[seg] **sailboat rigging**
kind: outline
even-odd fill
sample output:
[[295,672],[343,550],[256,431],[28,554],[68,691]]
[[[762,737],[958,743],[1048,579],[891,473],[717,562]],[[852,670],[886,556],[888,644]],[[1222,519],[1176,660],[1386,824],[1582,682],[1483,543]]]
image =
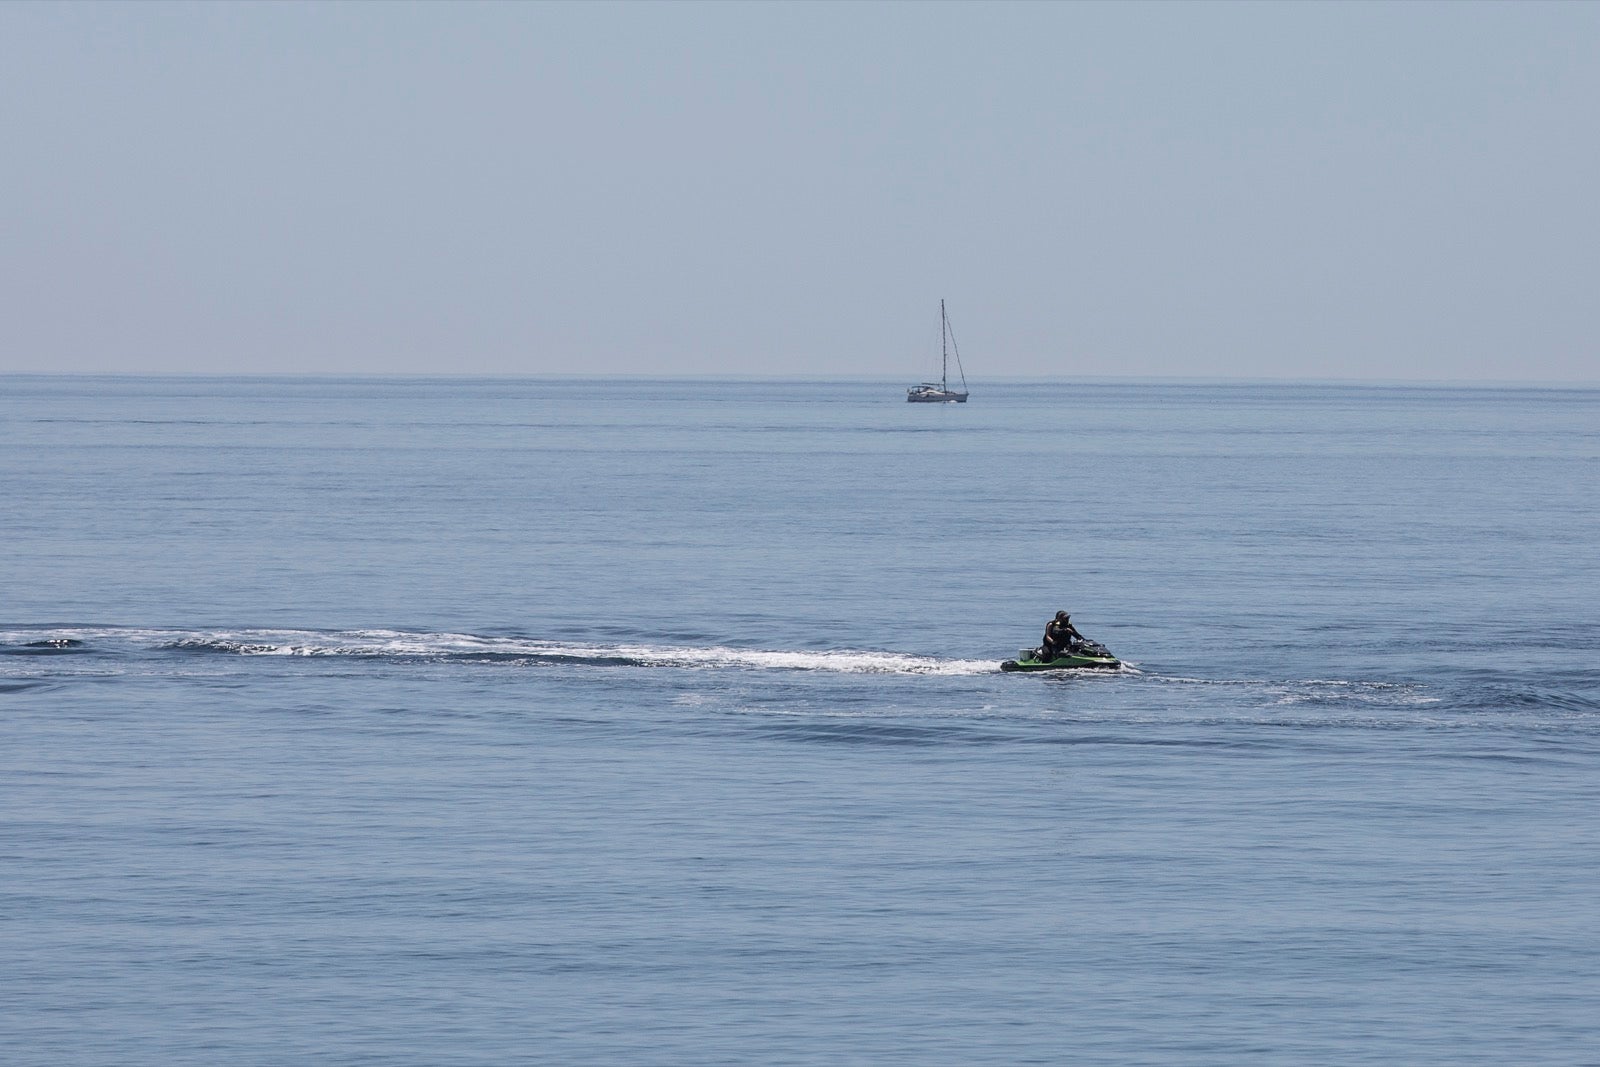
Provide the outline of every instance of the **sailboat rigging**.
[[[952,330],[949,325],[944,302],[941,298],[940,306],[941,326],[941,377],[938,383],[925,382],[908,390],[907,402],[936,403],[964,403],[969,399],[962,366]],[[948,360],[953,351],[956,358],[961,384],[961,390],[950,390],[948,382]]]

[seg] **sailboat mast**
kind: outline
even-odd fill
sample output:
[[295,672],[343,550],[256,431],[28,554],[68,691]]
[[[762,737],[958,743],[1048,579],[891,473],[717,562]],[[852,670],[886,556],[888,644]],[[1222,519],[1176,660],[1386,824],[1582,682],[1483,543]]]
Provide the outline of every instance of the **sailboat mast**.
[[941,347],[942,351],[941,368],[941,390],[947,390],[948,332],[945,308],[945,301],[941,298]]

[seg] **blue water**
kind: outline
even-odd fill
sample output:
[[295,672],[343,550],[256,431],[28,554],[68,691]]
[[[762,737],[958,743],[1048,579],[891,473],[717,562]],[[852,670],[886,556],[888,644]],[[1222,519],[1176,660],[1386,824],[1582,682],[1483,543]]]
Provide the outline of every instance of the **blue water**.
[[[1600,390],[1228,384],[977,384],[967,406],[906,405],[902,383],[58,378],[0,378],[0,1059],[9,1064],[1597,1064],[1600,1050]],[[1128,664],[1091,676],[1016,676],[996,671],[1060,607]]]

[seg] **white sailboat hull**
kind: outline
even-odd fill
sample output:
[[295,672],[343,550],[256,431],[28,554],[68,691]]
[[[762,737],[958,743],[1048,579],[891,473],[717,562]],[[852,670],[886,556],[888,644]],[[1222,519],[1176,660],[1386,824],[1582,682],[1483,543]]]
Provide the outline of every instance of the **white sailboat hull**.
[[954,391],[931,385],[924,385],[908,390],[907,401],[915,403],[965,403],[968,398],[968,392]]

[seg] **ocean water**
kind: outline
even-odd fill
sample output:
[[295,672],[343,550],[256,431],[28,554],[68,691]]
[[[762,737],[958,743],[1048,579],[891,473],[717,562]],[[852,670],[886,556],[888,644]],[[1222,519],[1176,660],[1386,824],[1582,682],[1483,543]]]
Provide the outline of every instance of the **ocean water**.
[[[902,383],[0,377],[0,1060],[8,1064],[1600,1064],[1600,390],[1323,385],[976,382],[967,406],[906,405]],[[1126,661],[1117,672],[1026,677],[997,671],[1060,607]]]

